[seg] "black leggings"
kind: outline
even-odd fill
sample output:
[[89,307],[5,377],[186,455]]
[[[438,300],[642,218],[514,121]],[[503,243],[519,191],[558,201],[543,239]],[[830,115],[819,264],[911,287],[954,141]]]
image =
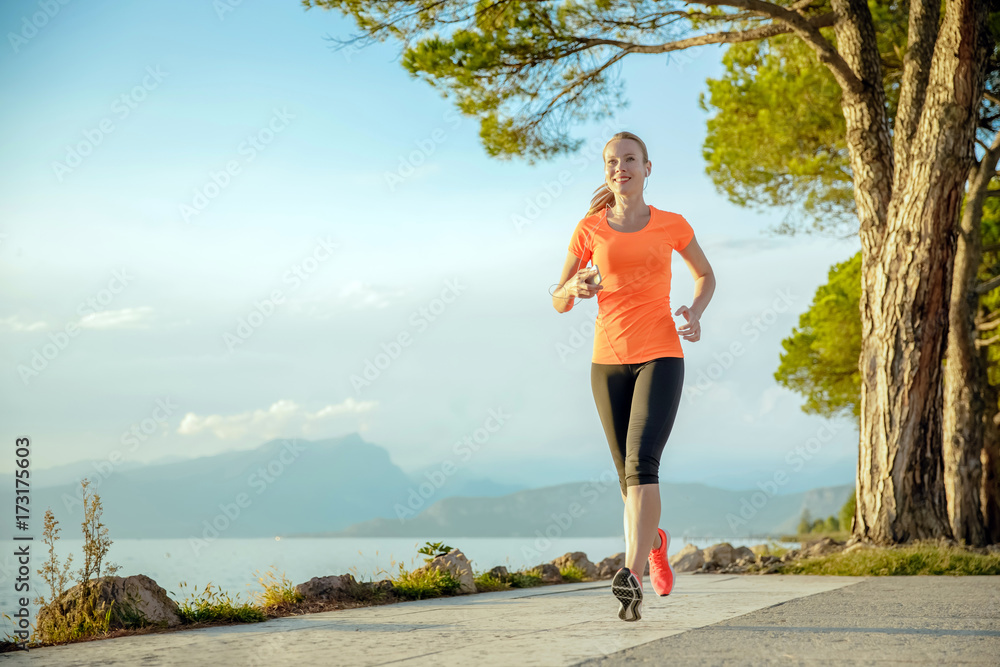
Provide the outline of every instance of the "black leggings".
[[673,425],[681,398],[684,373],[683,357],[661,357],[647,361],[629,364],[592,364],[591,381],[594,398],[618,473],[623,494],[627,492],[627,487],[643,484],[658,483],[659,460]]

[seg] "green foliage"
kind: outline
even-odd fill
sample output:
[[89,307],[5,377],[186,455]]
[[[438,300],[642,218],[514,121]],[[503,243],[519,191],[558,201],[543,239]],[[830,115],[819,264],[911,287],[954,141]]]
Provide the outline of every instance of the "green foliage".
[[561,568],[560,569],[560,573],[565,581],[573,583],[587,580],[587,576],[584,570],[572,563]]
[[809,574],[847,576],[923,575],[1000,575],[1000,554],[977,554],[958,547],[941,546],[934,542],[928,541],[887,548],[858,549],[847,553],[840,552],[826,556],[792,561],[781,566],[781,574]]
[[113,627],[141,627],[147,623],[143,614],[137,610],[133,599],[117,605],[100,601],[100,587],[96,584],[101,577],[112,576],[120,569],[118,565],[105,562],[112,542],[107,536],[107,529],[101,520],[103,512],[100,496],[90,490],[90,479],[83,478],[81,486],[84,519],[82,523],[84,564],[76,570],[79,595],[74,605],[68,601],[65,606],[55,604],[61,595],[66,592],[69,567],[73,557],[71,553],[64,564],[60,564],[55,552],[55,546],[60,530],[51,508],[46,509],[43,527],[43,543],[48,546],[49,555],[42,568],[36,571],[49,586],[51,598],[46,600],[44,595],[36,596],[33,602],[41,607],[32,638],[33,643],[61,643],[105,634]]
[[401,597],[408,599],[423,599],[455,594],[459,591],[461,584],[449,572],[435,568],[426,569],[417,569],[408,573],[401,563],[398,575],[392,579],[394,592]]
[[[779,383],[805,397],[803,412],[830,417],[849,414],[860,422],[860,373],[858,367],[862,337],[860,317],[861,277],[861,252],[846,261],[835,264],[829,271],[827,283],[819,287],[808,310],[800,315],[799,322],[789,337],[783,340],[779,366],[774,376]],[[982,243],[985,250],[979,267],[978,280],[984,282],[1000,274],[1000,200],[990,197],[984,205],[981,226]],[[986,351],[988,383],[994,386],[1000,385],[1000,341],[995,339],[996,329],[978,332],[979,340],[991,341]],[[1000,318],[1000,287],[980,295],[978,309],[979,320]],[[839,522],[843,530],[850,530],[850,518],[845,522],[842,515]],[[994,187],[1000,190],[1000,184],[995,179]],[[995,412],[1000,405],[992,406]]]
[[418,549],[418,553],[424,554],[427,556],[424,560],[428,563],[438,556],[445,555],[453,549],[452,547],[444,545],[443,542],[437,542],[433,543],[429,542],[425,542],[425,546]]
[[[815,231],[853,232],[857,227],[853,187],[841,101],[842,91],[827,67],[819,62],[815,50],[794,34],[782,34],[766,40],[734,43],[728,47],[722,61],[726,71],[720,79],[707,79],[708,93],[698,96],[701,109],[715,114],[708,120],[703,150],[707,171],[716,187],[735,204],[762,209],[778,206],[799,207]],[[878,50],[882,57],[883,81],[890,124],[894,121],[898,98],[902,51],[906,44],[907,5],[887,0],[872,0],[869,4],[875,25]],[[802,225],[785,222],[775,231],[794,234]],[[835,30],[829,26],[818,31],[836,47]]]
[[819,287],[808,310],[800,315],[798,327],[793,328],[792,335],[782,341],[783,352],[780,357],[780,364],[773,376],[780,384],[804,396],[806,400],[802,407],[803,412],[831,417],[847,412],[860,422],[860,375],[858,364],[861,348],[861,326],[859,306],[861,290],[861,251],[848,260],[834,265],[829,271],[827,283]]
[[812,524],[810,513],[807,509],[803,509],[798,527],[798,533],[803,534],[811,532]]
[[509,582],[495,576],[488,572],[484,572],[475,576],[475,582],[478,592],[489,592],[503,590],[507,590],[512,587]]
[[521,571],[519,572],[513,572],[509,574],[509,582],[512,588],[529,588],[542,585],[542,577],[529,571]]
[[264,575],[260,575],[258,570],[254,572],[263,588],[262,593],[258,594],[256,602],[263,609],[288,604],[297,604],[305,598],[295,587],[291,581],[282,573],[280,580],[273,570],[273,564]]
[[[200,593],[191,592],[184,601],[179,603],[179,614],[182,620],[187,623],[235,622],[240,623],[259,622],[267,620],[266,614],[252,604],[238,601],[225,592],[219,587],[214,590],[210,581]],[[187,586],[186,582],[181,582],[179,586],[182,590]]]
[[852,531],[852,523],[856,510],[856,491],[849,496],[849,497],[839,512],[839,523],[843,530],[848,531]]

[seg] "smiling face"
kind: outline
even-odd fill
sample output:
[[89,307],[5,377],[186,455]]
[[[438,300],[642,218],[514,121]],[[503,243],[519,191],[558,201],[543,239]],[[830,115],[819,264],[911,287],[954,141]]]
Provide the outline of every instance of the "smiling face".
[[605,170],[605,181],[608,188],[615,193],[630,194],[636,192],[641,192],[647,170],[652,165],[648,161],[644,163],[642,149],[638,142],[632,139],[617,139],[610,142],[604,150]]

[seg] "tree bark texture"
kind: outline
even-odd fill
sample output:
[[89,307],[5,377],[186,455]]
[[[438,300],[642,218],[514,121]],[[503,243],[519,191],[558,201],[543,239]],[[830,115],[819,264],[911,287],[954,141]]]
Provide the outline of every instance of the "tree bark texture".
[[[862,378],[856,534],[875,543],[887,544],[925,538],[951,537],[942,454],[943,373],[957,218],[966,178],[974,161],[973,142],[977,111],[985,74],[985,3],[981,0],[955,0],[948,3],[935,46],[919,121],[910,146],[909,161],[889,185],[876,187],[877,200],[888,186],[890,194],[883,226],[873,228],[871,216],[861,218],[863,287],[860,307],[863,337],[859,368]],[[849,109],[845,107],[853,165],[864,158],[863,142],[854,147]],[[848,6],[857,22],[871,22],[865,3],[834,3]],[[882,134],[881,126],[855,127],[857,133]],[[856,190],[865,181],[855,174]],[[873,42],[864,49],[877,53]]]
[[1000,154],[1000,133],[996,133],[992,144],[972,173],[958,231],[950,305],[945,374],[943,417],[943,457],[945,472],[945,484],[950,525],[955,539],[978,547],[991,542],[984,515],[984,508],[983,465],[986,429],[992,427],[992,416],[996,409],[995,403],[987,415],[985,389],[989,386],[985,353],[977,349],[976,314],[979,308],[978,271],[982,261],[981,224],[985,194],[994,175]]

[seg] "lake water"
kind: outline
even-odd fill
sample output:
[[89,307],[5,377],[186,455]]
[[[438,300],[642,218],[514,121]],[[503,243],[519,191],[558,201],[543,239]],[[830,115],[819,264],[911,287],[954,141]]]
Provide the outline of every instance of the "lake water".
[[[410,570],[423,564],[423,555],[416,552],[425,542],[412,538],[254,538],[250,539],[218,539],[208,543],[194,544],[188,539],[115,539],[109,551],[110,561],[121,566],[118,576],[145,574],[154,580],[179,602],[196,590],[200,592],[209,583],[226,591],[235,599],[249,601],[261,588],[254,570],[261,576],[271,568],[280,577],[282,573],[296,585],[317,576],[351,573],[359,580],[380,579],[397,572],[401,562]],[[569,551],[582,551],[595,563],[625,549],[624,538],[518,538],[457,538],[446,540],[445,545],[462,550],[471,561],[476,573],[501,564],[513,570],[548,562]],[[15,592],[16,565],[11,546],[0,559],[0,611],[9,614],[15,609],[17,597],[26,594]],[[32,545],[29,599],[41,594],[50,597],[48,588],[37,572],[48,558],[47,548],[37,539]],[[70,577],[75,582],[75,570],[82,565],[82,539],[60,539],[57,543],[57,555],[62,563],[68,554],[73,554]],[[700,548],[722,541],[748,546],[766,541],[760,538],[711,539],[687,540]],[[684,547],[685,541],[675,535],[668,550],[672,556]],[[0,616],[0,629],[10,624]]]

